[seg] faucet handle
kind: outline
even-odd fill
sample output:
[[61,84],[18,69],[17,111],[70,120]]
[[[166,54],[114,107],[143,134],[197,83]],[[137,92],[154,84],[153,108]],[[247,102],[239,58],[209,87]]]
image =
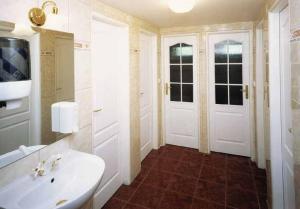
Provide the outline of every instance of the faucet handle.
[[54,158],[51,163],[51,169],[55,169],[58,165],[59,161],[62,159],[62,155],[60,154],[57,155],[52,158]]
[[47,175],[46,174],[45,169],[44,165],[45,167],[45,161],[42,161],[42,163],[41,161],[35,169],[33,169],[34,174],[33,172],[34,177],[41,176]]

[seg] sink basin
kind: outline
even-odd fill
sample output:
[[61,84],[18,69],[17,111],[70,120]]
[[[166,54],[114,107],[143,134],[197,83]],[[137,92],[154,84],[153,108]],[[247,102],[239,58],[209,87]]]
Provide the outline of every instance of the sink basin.
[[9,209],[76,209],[83,205],[94,193],[99,185],[105,169],[105,164],[103,160],[96,156],[79,152],[74,150],[70,150],[64,154],[63,153],[62,159],[58,167],[54,171],[48,172],[46,176],[39,177],[35,178],[31,175],[25,176],[17,180],[3,188],[0,189],[0,208]]

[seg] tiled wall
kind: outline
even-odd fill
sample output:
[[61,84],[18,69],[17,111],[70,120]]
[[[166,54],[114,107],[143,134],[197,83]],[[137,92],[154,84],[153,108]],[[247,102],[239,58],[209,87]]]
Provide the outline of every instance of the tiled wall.
[[[75,99],[79,106],[79,123],[80,128],[79,132],[49,146],[48,147],[13,164],[0,170],[0,187],[25,174],[32,172],[32,168],[37,165],[40,160],[46,159],[51,155],[55,153],[61,153],[66,149],[71,148],[88,153],[92,153],[92,91],[90,39],[91,35],[91,16],[92,12],[98,12],[108,17],[125,23],[129,25],[130,51],[130,84],[131,122],[131,163],[132,179],[136,176],[140,169],[140,153],[139,130],[139,54],[134,51],[139,48],[139,34],[142,29],[158,34],[158,30],[159,29],[144,21],[112,8],[105,5],[96,0],[57,0],[59,11],[59,22],[54,22],[55,19],[49,18],[46,27],[51,29],[74,33],[75,43]],[[1,0],[0,15],[0,20],[18,23],[29,24],[27,13],[30,8],[43,4],[43,0]],[[160,37],[158,36],[158,46],[160,46]]]
[[[220,24],[212,25],[206,25],[195,27],[184,27],[162,28],[161,31],[161,35],[182,34],[186,34],[190,33],[197,34],[198,38],[199,47],[200,53],[199,61],[198,78],[200,86],[199,87],[199,91],[200,105],[199,103],[200,111],[200,146],[200,151],[206,153],[208,152],[208,148],[209,144],[208,139],[208,113],[207,108],[208,100],[207,89],[208,81],[206,57],[207,57],[207,51],[206,47],[207,39],[207,32],[215,32],[219,31],[222,32],[237,30],[245,30],[250,31],[250,46],[254,45],[253,44],[252,35],[253,37],[253,22],[239,22],[237,23],[226,24],[218,25]],[[250,94],[252,97],[251,104],[251,108],[255,107],[254,106],[254,98],[253,89],[250,88]],[[253,63],[252,58],[253,53],[250,53],[250,69],[253,70]]]

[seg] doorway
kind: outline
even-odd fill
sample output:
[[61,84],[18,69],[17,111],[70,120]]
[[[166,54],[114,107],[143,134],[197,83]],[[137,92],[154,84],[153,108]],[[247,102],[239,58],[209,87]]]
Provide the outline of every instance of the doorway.
[[165,94],[164,100],[165,106],[164,105],[165,115],[165,140],[167,144],[170,144],[199,149],[199,112],[198,89],[198,76],[197,72],[198,62],[198,49],[196,36],[190,35],[185,36],[175,36],[165,37],[163,40],[163,60],[164,64]]
[[249,88],[249,34],[244,32],[242,33],[223,33],[209,34],[208,45],[209,94],[209,124],[210,150],[218,152],[246,156],[250,157],[250,120],[249,107],[250,103]]
[[98,14],[93,14],[92,19],[91,48],[93,84],[93,126],[92,135],[93,153],[98,156],[104,159],[106,166],[104,174],[99,187],[94,196],[94,208],[100,208],[104,205],[123,183],[129,183],[130,169],[130,138],[129,127],[130,123],[129,88],[129,42],[128,27],[125,25],[102,16]]

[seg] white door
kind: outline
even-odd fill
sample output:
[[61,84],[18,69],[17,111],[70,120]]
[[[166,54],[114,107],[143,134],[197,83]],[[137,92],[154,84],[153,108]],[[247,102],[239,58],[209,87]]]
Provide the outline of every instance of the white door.
[[282,151],[283,173],[284,195],[284,201],[285,209],[295,209],[295,203],[294,180],[294,174],[293,145],[292,125],[291,102],[291,75],[290,48],[290,38],[289,15],[289,11],[288,7],[280,12],[280,56],[281,60],[280,61],[282,89],[281,93],[282,103],[281,101],[282,107]]
[[209,125],[210,129],[210,142],[212,151],[246,156],[250,156],[250,137],[249,114],[249,37],[248,33],[233,33],[231,34],[213,34],[209,36],[209,96],[210,121]]
[[104,174],[99,188],[94,197],[94,208],[101,208],[105,202],[109,199],[122,183],[122,177],[120,160],[121,156],[120,143],[120,113],[118,81],[119,81],[120,61],[119,49],[120,45],[119,40],[120,40],[119,35],[120,34],[119,27],[93,20],[92,25],[92,41],[91,46],[93,81],[93,106],[94,110],[93,115],[93,153],[98,156],[104,159],[106,166]]
[[165,124],[166,130],[165,135],[167,144],[170,144],[194,148],[198,148],[199,140],[199,123],[198,121],[199,117],[198,110],[199,106],[198,97],[198,81],[197,68],[198,64],[197,47],[197,40],[195,36],[183,36],[181,37],[168,37],[164,39],[164,50],[165,88]]
[[152,110],[153,112],[152,103],[153,105],[152,98],[152,82],[153,84],[152,77],[152,60],[153,62],[152,55],[152,37],[141,32],[140,37],[140,130],[141,152],[141,159],[142,161],[153,148],[152,131],[153,120],[152,119]]

